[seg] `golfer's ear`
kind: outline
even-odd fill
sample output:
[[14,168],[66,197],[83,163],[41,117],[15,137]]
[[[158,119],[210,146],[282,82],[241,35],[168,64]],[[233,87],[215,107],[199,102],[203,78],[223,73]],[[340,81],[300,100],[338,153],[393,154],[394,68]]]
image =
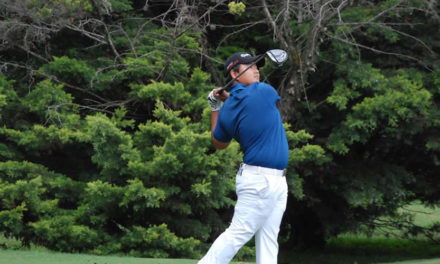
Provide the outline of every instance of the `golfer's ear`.
[[230,72],[231,79],[234,79],[239,73],[239,72],[234,70],[233,68]]

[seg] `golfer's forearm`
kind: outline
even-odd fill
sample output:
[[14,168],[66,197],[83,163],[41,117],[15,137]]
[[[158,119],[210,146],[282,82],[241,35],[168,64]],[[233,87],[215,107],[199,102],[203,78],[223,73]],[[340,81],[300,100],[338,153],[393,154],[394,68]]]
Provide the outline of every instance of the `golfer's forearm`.
[[211,138],[214,144],[217,149],[222,149],[226,148],[229,144],[229,142],[226,143],[222,142],[219,141],[214,138],[213,133],[215,129],[217,123],[219,111],[212,111],[211,118]]
[[211,135],[212,135],[215,129],[217,122],[219,113],[218,109],[217,111],[212,111],[211,114]]

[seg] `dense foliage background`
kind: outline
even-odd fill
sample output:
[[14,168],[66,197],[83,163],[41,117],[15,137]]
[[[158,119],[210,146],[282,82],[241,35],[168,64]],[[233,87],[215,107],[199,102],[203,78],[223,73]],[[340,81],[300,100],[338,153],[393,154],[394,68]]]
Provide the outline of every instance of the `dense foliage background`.
[[261,70],[264,80],[276,87],[283,99],[280,109],[286,126],[290,148],[288,175],[290,195],[280,238],[284,248],[299,249],[324,246],[326,239],[343,232],[380,224],[378,216],[391,215],[396,220],[389,223],[407,231],[408,236],[423,233],[432,238],[440,226],[422,229],[412,224],[408,216],[396,214],[396,208],[415,200],[431,205],[439,204],[440,138],[440,19],[438,2],[429,0],[343,1],[283,1],[83,0],[0,0],[0,232],[19,239],[26,245],[33,243],[62,251],[84,251],[102,254],[123,252],[138,256],[168,257],[197,257],[229,223],[234,203],[234,176],[242,155],[236,142],[223,151],[215,151],[210,141],[210,110],[206,102],[208,92],[223,82],[223,60],[233,52],[244,50],[260,54],[271,48],[282,48],[289,52],[289,63],[278,69],[268,64]]

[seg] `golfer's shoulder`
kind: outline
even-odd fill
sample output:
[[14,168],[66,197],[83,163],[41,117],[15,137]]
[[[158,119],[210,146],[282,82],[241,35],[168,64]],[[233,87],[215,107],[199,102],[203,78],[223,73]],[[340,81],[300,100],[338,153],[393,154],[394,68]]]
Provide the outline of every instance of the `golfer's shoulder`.
[[278,94],[275,88],[269,84],[264,82],[259,82],[257,85],[258,88],[256,88],[264,93],[262,94],[274,96],[278,95]]
[[269,84],[264,82],[259,82],[255,83],[256,87],[259,87],[257,88],[261,89],[275,90],[275,88]]

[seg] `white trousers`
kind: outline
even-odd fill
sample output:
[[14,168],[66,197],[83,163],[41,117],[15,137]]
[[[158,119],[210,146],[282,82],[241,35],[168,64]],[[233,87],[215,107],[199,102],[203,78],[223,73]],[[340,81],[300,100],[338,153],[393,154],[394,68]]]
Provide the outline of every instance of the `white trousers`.
[[237,202],[235,206],[233,218],[230,225],[215,241],[207,253],[197,264],[226,264],[230,262],[241,247],[255,235],[256,251],[256,264],[277,264],[278,244],[277,240],[282,217],[286,208],[287,198],[287,183],[282,171],[278,170],[242,164],[242,165],[236,177],[236,182]]

